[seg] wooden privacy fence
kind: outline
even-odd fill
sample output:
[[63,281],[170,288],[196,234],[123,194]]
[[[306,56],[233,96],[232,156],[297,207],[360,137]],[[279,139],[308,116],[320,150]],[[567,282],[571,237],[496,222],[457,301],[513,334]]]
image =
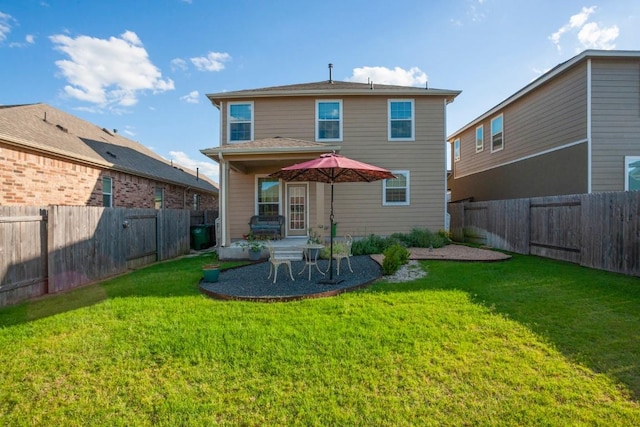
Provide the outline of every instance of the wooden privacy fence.
[[60,206],[44,207],[0,207],[0,306],[12,304],[31,298],[70,289],[125,272],[130,269],[158,261],[169,259],[188,253],[190,240],[190,212],[186,210],[166,210]]
[[480,202],[449,203],[450,230],[455,241],[477,243],[522,254],[530,254],[577,263],[584,266],[636,276],[640,276],[640,191],[628,192],[600,193]]

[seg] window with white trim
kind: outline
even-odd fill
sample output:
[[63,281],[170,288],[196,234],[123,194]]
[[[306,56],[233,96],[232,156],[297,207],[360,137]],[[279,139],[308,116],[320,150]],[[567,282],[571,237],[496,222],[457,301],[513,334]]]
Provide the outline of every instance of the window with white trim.
[[410,172],[406,170],[395,170],[390,172],[392,172],[396,178],[394,178],[383,180],[383,206],[391,206],[410,205]]
[[625,191],[633,191],[640,190],[640,156],[625,156]]
[[228,115],[227,119],[228,125],[228,142],[237,142],[252,141],[254,128],[253,123],[253,102],[248,103],[228,103]]
[[460,139],[458,138],[454,140],[454,161],[456,162],[460,160]]
[[476,153],[479,152],[483,151],[483,133],[484,135],[483,129],[483,125],[480,125],[476,127]]
[[388,125],[388,139],[391,141],[415,141],[414,132],[415,132],[414,117],[414,100],[388,100],[388,116],[389,120]]
[[491,120],[491,151],[493,152],[501,150],[504,148],[504,142],[503,119],[503,115],[501,114]]
[[316,141],[342,141],[342,100],[318,100],[316,103]]
[[257,180],[256,193],[257,191],[256,198],[257,202],[256,211],[257,215],[265,215],[274,216],[279,214],[280,210],[280,184],[278,178],[260,177]]
[[113,207],[113,198],[112,177],[103,177],[102,179],[103,207]]

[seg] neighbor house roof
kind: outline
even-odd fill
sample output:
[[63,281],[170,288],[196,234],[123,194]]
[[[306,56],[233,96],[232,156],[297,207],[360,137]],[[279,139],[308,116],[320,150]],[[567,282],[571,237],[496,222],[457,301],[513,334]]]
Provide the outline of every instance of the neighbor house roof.
[[563,73],[584,61],[593,58],[610,58],[614,59],[635,58],[640,58],[640,51],[601,50],[586,50],[581,53],[562,63],[553,68],[492,108],[466,125],[456,131],[449,136],[446,140],[451,140],[467,130],[473,127],[490,116],[494,115],[516,101]]
[[328,95],[332,96],[349,95],[362,95],[427,96],[444,96],[448,102],[452,102],[456,96],[460,94],[460,91],[417,87],[377,84],[375,82],[365,83],[348,82],[331,80],[317,82],[269,87],[245,90],[207,94],[207,96],[215,106],[219,107],[221,101],[225,99],[235,99],[269,97],[280,96],[284,97],[291,96],[319,96]]
[[164,159],[143,145],[122,136],[115,130],[100,127],[43,103],[23,105],[0,106],[0,141],[13,145],[105,168],[182,186],[187,186],[205,191],[217,193],[218,189],[211,180],[193,171],[174,164]]

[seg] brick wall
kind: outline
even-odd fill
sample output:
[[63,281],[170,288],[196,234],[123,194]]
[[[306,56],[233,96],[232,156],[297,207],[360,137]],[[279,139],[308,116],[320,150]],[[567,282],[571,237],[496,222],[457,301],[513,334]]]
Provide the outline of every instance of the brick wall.
[[19,151],[10,147],[0,146],[0,205],[74,205],[103,206],[102,177],[112,177],[113,207],[123,207],[154,208],[155,187],[164,188],[165,208],[192,209],[194,192],[200,194],[200,209],[216,209],[217,201],[215,196],[192,189],[185,191],[184,187],[174,185],[115,171],[106,170],[69,161],[45,156],[34,152]]

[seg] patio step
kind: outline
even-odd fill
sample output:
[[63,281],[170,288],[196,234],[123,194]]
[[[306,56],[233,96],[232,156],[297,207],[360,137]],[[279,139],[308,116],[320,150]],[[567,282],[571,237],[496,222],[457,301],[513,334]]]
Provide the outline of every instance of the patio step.
[[291,261],[298,261],[302,260],[303,255],[301,249],[297,248],[276,248],[277,256],[280,259],[287,259]]

